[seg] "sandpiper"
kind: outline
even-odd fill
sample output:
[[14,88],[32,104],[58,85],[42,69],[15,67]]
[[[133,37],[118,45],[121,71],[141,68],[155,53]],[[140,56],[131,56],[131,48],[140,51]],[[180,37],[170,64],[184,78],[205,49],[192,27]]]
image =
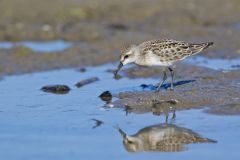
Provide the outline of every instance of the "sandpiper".
[[212,45],[213,45],[213,42],[199,43],[188,43],[180,41],[173,40],[167,39],[156,39],[158,40],[153,40],[144,42],[138,45],[131,45],[126,47],[121,51],[120,62],[118,66],[118,68],[115,73],[116,78],[117,74],[121,68],[125,65],[130,63],[134,63],[143,66],[159,66],[163,67],[163,75],[162,80],[159,84],[157,88],[157,91],[159,91],[162,85],[165,81],[167,78],[166,69],[170,70],[171,76],[171,88],[173,91],[173,83],[174,71],[172,66],[177,62],[181,61],[190,56],[198,53]]

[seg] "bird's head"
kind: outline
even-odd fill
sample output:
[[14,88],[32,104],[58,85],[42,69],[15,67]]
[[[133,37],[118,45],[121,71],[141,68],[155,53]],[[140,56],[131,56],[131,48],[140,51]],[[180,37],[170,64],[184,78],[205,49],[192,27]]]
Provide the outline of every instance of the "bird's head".
[[137,60],[138,56],[139,50],[137,45],[127,45],[129,46],[125,46],[121,51],[120,62],[117,69],[115,73],[115,78],[117,74],[124,65],[135,62]]
[[139,152],[144,150],[144,146],[143,142],[140,138],[132,136],[126,136],[124,140],[123,138],[123,142],[125,149],[129,152]]
[[128,152],[136,152],[145,150],[143,148],[143,142],[139,137],[132,135],[134,136],[127,135],[124,131],[119,128],[118,129],[118,130],[120,133],[123,139],[123,143],[125,148]]
[[138,48],[136,45],[128,45],[122,48],[124,49],[121,50],[120,63],[122,63],[122,65],[124,65],[135,62],[137,58]]

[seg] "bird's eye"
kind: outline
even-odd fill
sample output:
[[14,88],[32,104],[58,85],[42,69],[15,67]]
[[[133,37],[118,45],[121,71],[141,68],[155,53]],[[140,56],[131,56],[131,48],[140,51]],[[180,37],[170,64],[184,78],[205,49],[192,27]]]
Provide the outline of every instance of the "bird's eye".
[[126,59],[130,56],[128,55],[126,55],[125,54],[124,59]]
[[128,140],[129,145],[130,144],[133,144],[135,142]]

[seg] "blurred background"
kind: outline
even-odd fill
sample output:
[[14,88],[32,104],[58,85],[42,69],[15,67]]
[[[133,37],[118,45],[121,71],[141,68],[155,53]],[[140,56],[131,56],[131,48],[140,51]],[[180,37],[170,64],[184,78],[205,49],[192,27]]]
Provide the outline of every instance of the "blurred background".
[[126,43],[139,43],[147,40],[159,38],[168,38],[192,42],[213,41],[215,45],[211,53],[206,52],[204,56],[219,58],[237,58],[240,54],[240,0],[234,0],[147,0],[98,0],[92,1],[80,0],[0,0],[0,75],[13,74],[17,74],[35,71],[69,67],[75,67],[85,65],[93,65],[100,64],[117,60],[120,47]]

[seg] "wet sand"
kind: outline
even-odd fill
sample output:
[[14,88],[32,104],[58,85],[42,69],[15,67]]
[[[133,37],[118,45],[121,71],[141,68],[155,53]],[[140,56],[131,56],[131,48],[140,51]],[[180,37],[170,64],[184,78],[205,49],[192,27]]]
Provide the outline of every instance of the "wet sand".
[[[155,91],[157,84],[140,84],[145,91],[139,91],[121,92],[118,94],[119,100],[113,102],[113,105],[120,107],[127,107],[134,112],[138,112],[143,113],[148,112],[152,112],[153,107],[154,103],[172,101],[170,100],[175,100],[177,103],[169,106],[174,107],[178,110],[194,108],[209,107],[218,106],[222,106],[234,104],[240,104],[240,99],[239,95],[240,91],[240,83],[239,85],[240,74],[239,70],[226,72],[214,70],[208,68],[202,67],[197,67],[193,65],[179,64],[176,70],[175,82],[175,86],[174,91],[169,90],[170,86],[170,82],[166,82],[162,87],[160,92],[156,93]],[[158,74],[160,82],[160,70],[158,69],[142,68],[134,67],[126,70],[125,73],[127,77],[134,78],[139,78],[144,77],[153,76],[156,78]],[[216,108],[210,112],[222,114],[226,113],[230,113],[236,110],[235,114],[240,114],[238,105],[234,105],[237,107],[227,107],[227,111],[223,111],[226,109],[220,109]]]

